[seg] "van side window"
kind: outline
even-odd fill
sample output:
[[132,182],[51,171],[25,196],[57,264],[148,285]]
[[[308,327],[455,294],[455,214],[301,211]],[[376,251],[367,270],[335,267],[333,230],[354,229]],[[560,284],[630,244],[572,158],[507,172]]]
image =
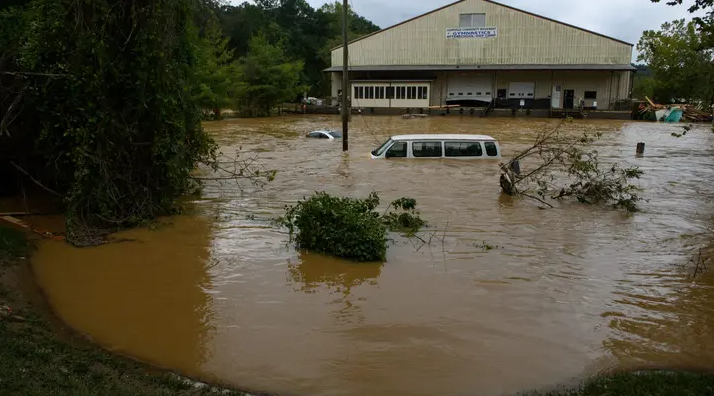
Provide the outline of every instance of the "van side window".
[[498,151],[495,143],[493,142],[486,142],[484,143],[487,155],[493,157],[498,156]]
[[429,158],[442,157],[442,142],[412,142],[412,153],[414,157],[421,158]]
[[445,157],[479,157],[483,155],[483,150],[480,142],[444,142],[445,150]]
[[407,142],[401,142],[395,142],[390,148],[387,152],[385,156],[387,158],[407,158]]

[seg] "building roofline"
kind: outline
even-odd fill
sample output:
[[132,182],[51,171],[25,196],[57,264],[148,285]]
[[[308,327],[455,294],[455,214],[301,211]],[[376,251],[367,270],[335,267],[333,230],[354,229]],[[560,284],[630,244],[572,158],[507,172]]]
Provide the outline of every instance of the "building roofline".
[[[494,64],[492,65],[401,65],[349,66],[349,71],[354,72],[371,72],[390,71],[636,71],[637,69],[629,64],[520,64]],[[325,72],[337,72],[342,71],[342,66],[333,66],[322,71]]]
[[[583,28],[537,14],[504,4],[491,0],[482,0],[485,2],[500,6],[506,8],[552,22],[589,33],[627,45],[634,47],[634,44],[609,36]],[[348,45],[397,27],[450,7],[463,2],[467,0],[459,0],[454,2],[433,10],[427,12],[377,31],[352,40],[348,42]],[[331,49],[331,51],[344,47],[343,45],[339,45]]]

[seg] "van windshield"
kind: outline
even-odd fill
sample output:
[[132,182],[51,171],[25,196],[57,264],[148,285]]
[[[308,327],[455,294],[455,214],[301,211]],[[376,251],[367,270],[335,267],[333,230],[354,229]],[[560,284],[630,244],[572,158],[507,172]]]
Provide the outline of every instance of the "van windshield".
[[373,151],[372,150],[372,155],[377,156],[375,157],[380,157],[386,150],[391,144],[393,142],[391,138],[390,138],[377,149]]

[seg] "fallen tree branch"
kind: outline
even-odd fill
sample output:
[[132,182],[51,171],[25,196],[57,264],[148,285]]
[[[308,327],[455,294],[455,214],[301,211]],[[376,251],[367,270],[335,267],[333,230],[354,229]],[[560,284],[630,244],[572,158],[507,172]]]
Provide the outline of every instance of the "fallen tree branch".
[[18,165],[13,161],[9,161],[10,164],[20,172],[27,176],[31,181],[46,191],[51,193],[56,196],[60,197],[63,196],[59,193],[45,186],[37,180],[31,176],[28,172]]
[[[640,178],[643,172],[636,167],[622,168],[616,164],[603,170],[598,158],[598,150],[591,145],[602,136],[598,133],[590,135],[586,133],[576,136],[565,134],[560,128],[567,122],[573,122],[570,117],[549,132],[539,132],[532,146],[517,154],[507,164],[500,164],[501,173],[500,178],[501,189],[505,194],[513,196],[520,195],[533,199],[551,208],[555,207],[545,199],[559,200],[571,198],[585,204],[605,204],[631,212],[638,212],[637,203],[643,199],[639,195],[641,188],[631,184],[631,180]],[[520,169],[520,160],[530,159],[531,168],[517,173],[513,169]]]
[[4,133],[9,137],[11,136],[9,130],[7,129],[9,125],[16,119],[17,115],[13,115],[13,111],[15,111],[15,107],[20,103],[24,94],[25,88],[23,87],[22,89],[16,96],[9,106],[0,122],[0,137]]
[[551,204],[535,196],[525,193],[521,192],[520,194],[524,196],[538,201],[550,207],[550,208],[554,208],[555,207]]
[[39,73],[29,72],[16,72],[0,71],[0,74],[5,75],[7,75],[19,77],[27,76],[46,77],[60,77],[64,78],[72,76],[68,74]]

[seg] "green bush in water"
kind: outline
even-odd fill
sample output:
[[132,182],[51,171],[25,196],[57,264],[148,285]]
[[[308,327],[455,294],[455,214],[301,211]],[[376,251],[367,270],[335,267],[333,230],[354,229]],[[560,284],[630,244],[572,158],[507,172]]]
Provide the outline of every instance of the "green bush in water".
[[403,198],[392,203],[389,208],[400,209],[405,213],[385,213],[381,215],[375,211],[380,201],[378,195],[373,192],[365,199],[335,197],[323,192],[318,192],[311,197],[300,201],[295,205],[286,207],[286,215],[278,221],[289,229],[291,240],[295,242],[297,248],[362,262],[384,260],[386,256],[388,230],[396,230],[415,233],[424,223],[415,211],[416,201],[409,198]]

